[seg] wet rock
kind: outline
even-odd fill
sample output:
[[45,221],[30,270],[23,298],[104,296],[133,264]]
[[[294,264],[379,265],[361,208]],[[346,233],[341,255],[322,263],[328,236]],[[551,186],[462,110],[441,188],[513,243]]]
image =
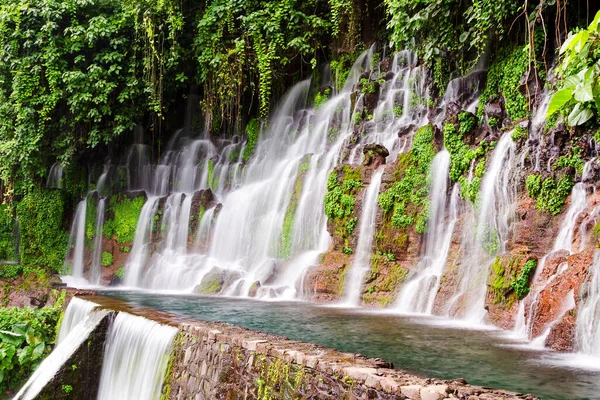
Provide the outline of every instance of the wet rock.
[[256,297],[256,296],[258,292],[261,287],[261,285],[260,281],[256,281],[250,286],[248,294],[249,297]]
[[404,125],[401,127],[400,128],[398,132],[398,137],[402,137],[409,134],[414,132],[416,130],[416,126],[413,124],[407,124],[409,125]]
[[364,146],[363,151],[364,156],[363,163],[364,166],[371,166],[375,169],[381,165],[385,164],[387,155],[389,157],[389,152],[387,148],[380,144],[368,144]]
[[520,93],[528,99],[530,106],[532,106],[537,103],[539,98],[541,98],[544,85],[544,81],[540,79],[537,69],[534,64],[531,64],[529,68],[524,73],[520,80],[518,89]]
[[553,326],[546,340],[545,345],[553,350],[563,352],[570,352],[575,350],[574,346],[576,331],[576,325],[575,310],[570,310],[557,324]]
[[202,216],[206,211],[216,206],[217,202],[216,196],[214,194],[211,189],[201,189],[203,190],[196,191],[193,195],[191,207],[190,212],[190,216],[189,229],[190,235],[189,242],[193,242],[192,235],[196,233]]
[[239,279],[241,275],[238,271],[226,270],[217,267],[213,267],[202,279],[199,285],[194,288],[194,293],[205,295],[212,295],[220,293],[224,289],[231,285],[235,281]]
[[502,102],[499,100],[494,100],[496,101],[488,102],[485,106],[484,111],[488,118],[495,118],[499,121],[503,120],[505,116],[505,112],[504,111]]
[[387,57],[386,57],[380,62],[379,67],[381,73],[389,73],[392,64],[392,60],[389,56]]

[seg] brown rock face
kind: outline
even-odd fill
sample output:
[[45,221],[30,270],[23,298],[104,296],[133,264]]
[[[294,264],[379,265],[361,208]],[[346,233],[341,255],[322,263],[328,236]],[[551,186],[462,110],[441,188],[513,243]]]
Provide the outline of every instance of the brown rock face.
[[532,308],[532,314],[528,318],[533,318],[532,331],[532,338],[541,335],[548,327],[552,328],[553,333],[547,338],[547,345],[554,348],[565,349],[572,348],[574,318],[568,319],[570,310],[564,308],[572,301],[578,306],[580,289],[582,284],[586,278],[593,259],[593,249],[588,249],[580,253],[572,255],[565,259],[565,253],[561,252],[549,258],[540,279],[547,277],[547,283],[536,298]]
[[340,299],[343,293],[343,289],[345,274],[348,268],[352,263],[354,257],[335,251],[330,251],[322,256],[321,262],[316,266],[312,267],[306,274],[304,282],[304,297],[308,300],[318,302],[330,302]]

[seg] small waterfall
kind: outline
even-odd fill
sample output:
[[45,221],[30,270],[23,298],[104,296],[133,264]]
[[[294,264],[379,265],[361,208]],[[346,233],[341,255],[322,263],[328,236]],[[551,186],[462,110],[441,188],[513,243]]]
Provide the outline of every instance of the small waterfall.
[[535,338],[531,343],[533,347],[540,348],[544,348],[546,341],[552,330],[563,318],[569,311],[575,309],[576,305],[574,294],[573,290],[570,290],[565,297],[561,302],[561,307],[555,319],[551,322],[548,325],[542,334]]
[[584,287],[585,293],[582,299],[577,313],[576,332],[576,336],[577,350],[586,354],[600,357],[600,250],[595,250],[593,262],[590,267],[589,278]]
[[79,202],[72,225],[67,249],[67,253],[63,267],[63,273],[78,278],[84,278],[84,260],[85,240],[87,201],[85,197],[83,200]]
[[178,331],[176,328],[159,324],[153,321],[126,313],[120,312],[111,325],[107,337],[98,396],[98,400],[116,400],[121,399],[156,400],[160,398],[165,372],[172,347],[173,340]]
[[91,333],[106,315],[107,311],[101,310],[88,313],[88,318],[84,318],[82,322],[74,325],[66,337],[60,341],[54,349],[37,368],[29,379],[16,395],[13,400],[31,400],[39,398],[39,394],[48,383],[56,374],[64,363],[68,360],[79,347],[83,345]]
[[143,275],[143,270],[146,266],[150,244],[151,244],[152,230],[154,221],[154,217],[157,211],[159,197],[149,197],[142,208],[137,224],[132,250],[125,270],[124,284],[128,286],[140,286]]
[[97,305],[98,304],[75,297],[71,299],[71,300],[63,316],[58,336],[56,341],[57,345],[64,341],[71,331],[86,318]]
[[560,227],[554,246],[554,250],[559,250],[563,249],[572,252],[573,239],[577,218],[582,211],[585,210],[587,203],[587,199],[585,186],[581,181],[573,187],[571,194],[571,203],[567,212],[565,215]]
[[51,189],[63,189],[64,179],[64,168],[60,162],[55,162],[51,167],[47,179],[46,184],[46,188]]
[[106,202],[106,198],[100,198],[98,201],[96,219],[95,218],[96,228],[94,239],[94,249],[92,257],[92,264],[91,268],[90,281],[96,284],[100,283],[102,272],[103,237],[103,233],[105,214]]
[[430,189],[431,199],[425,253],[419,262],[417,273],[411,280],[404,285],[399,295],[397,309],[403,312],[432,314],[434,300],[438,290],[440,278],[444,270],[455,224],[458,220],[457,209],[458,198],[460,191],[458,185],[454,185],[449,210],[446,206],[447,200],[447,189],[450,160],[450,153],[444,149],[437,154],[432,163],[431,172],[433,179]]
[[345,279],[344,303],[352,306],[356,306],[360,304],[362,286],[364,278],[370,267],[375,221],[377,210],[379,193],[383,172],[383,168],[379,168],[372,176],[370,185],[364,192],[362,210],[359,227],[358,240],[354,262],[347,271]]
[[508,220],[512,213],[512,203],[514,196],[514,188],[511,181],[515,158],[515,144],[511,138],[512,131],[508,131],[501,137],[492,154],[488,169],[481,184],[479,210],[475,224],[475,232],[466,230],[462,246],[465,253],[462,264],[458,295],[452,300],[457,301],[463,294],[469,293],[469,300],[466,307],[465,318],[480,322],[486,316],[484,307],[488,273],[496,254],[504,252],[509,230]]
[[562,221],[554,246],[553,250],[559,250],[563,249],[572,252],[573,238],[578,216],[584,211],[587,206],[587,193],[585,184],[583,183],[590,168],[590,165],[593,160],[589,160],[584,166],[582,177],[582,182],[578,182],[572,189],[569,208]]

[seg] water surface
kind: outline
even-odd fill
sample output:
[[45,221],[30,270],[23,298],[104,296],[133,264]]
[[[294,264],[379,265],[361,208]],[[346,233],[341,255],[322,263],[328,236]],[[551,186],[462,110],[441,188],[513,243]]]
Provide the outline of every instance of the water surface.
[[453,326],[445,321],[429,317],[402,316],[362,311],[357,309],[342,309],[299,302],[265,302],[241,299],[163,295],[137,292],[103,292],[107,296],[117,298],[130,304],[150,307],[186,317],[209,321],[218,321],[287,337],[291,339],[314,343],[345,352],[360,353],[370,357],[378,357],[393,363],[395,368],[405,370],[419,375],[444,379],[465,378],[470,384],[501,388],[523,393],[531,393],[545,399],[569,400],[600,399],[600,371],[563,365],[573,363],[577,355],[562,355],[544,350],[536,350],[522,347],[499,330],[476,330]]

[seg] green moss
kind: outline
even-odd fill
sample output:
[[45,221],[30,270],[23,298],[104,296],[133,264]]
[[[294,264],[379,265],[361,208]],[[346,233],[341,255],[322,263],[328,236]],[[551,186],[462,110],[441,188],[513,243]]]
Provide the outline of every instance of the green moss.
[[539,174],[532,174],[526,177],[526,187],[528,196],[536,200],[541,191],[542,183],[542,176]]
[[25,265],[33,265],[46,268],[56,272],[61,271],[67,248],[68,233],[62,229],[65,209],[65,198],[60,191],[38,190],[25,195],[22,200],[17,206],[17,213],[19,221],[21,250],[21,263]]
[[123,279],[125,275],[125,268],[124,266],[120,266],[115,272],[115,276],[121,279]]
[[542,182],[540,193],[537,198],[536,207],[537,209],[550,212],[551,214],[556,215],[560,213],[574,184],[570,177],[566,176],[562,176],[556,183],[552,178],[548,178]]
[[110,208],[113,218],[106,221],[104,225],[104,235],[108,238],[115,238],[118,243],[132,243],[134,239],[138,220],[145,201],[143,197],[137,197],[133,199],[129,199],[123,195],[116,195],[111,197],[110,202]]
[[260,125],[258,119],[251,119],[246,126],[246,132],[248,139],[247,143],[242,156],[244,162],[248,162],[253,153],[257,143],[260,132]]
[[517,297],[520,299],[524,298],[528,294],[530,290],[529,281],[532,275],[537,267],[537,259],[529,259],[525,264],[521,272],[517,278],[511,282],[511,286],[514,290]]
[[505,100],[505,105],[508,115],[513,121],[522,119],[528,117],[530,113],[527,99],[519,91],[520,81],[522,77],[527,70],[529,63],[528,53],[524,46],[511,49],[505,49],[501,50],[500,55],[490,66],[487,77],[487,85],[485,90],[480,97],[479,104],[478,115],[482,115],[485,105],[489,99],[493,99],[499,96],[503,96]]
[[96,231],[96,218],[97,210],[96,199],[92,197],[87,198],[86,213],[86,224],[85,237],[90,241],[94,239]]
[[293,230],[294,227],[296,210],[302,194],[304,179],[310,165],[310,156],[306,156],[300,163],[294,185],[294,190],[284,217],[284,223],[283,221],[280,249],[280,257],[284,259],[289,259],[292,254]]
[[477,159],[486,155],[491,146],[483,140],[476,149],[471,149],[465,141],[467,135],[472,132],[477,122],[471,113],[462,112],[455,119],[454,117],[448,120],[443,129],[445,146],[450,154],[450,178],[456,182],[468,171],[472,162]]
[[113,263],[113,258],[112,254],[107,252],[103,252],[102,254],[102,258],[101,262],[103,267],[108,267],[112,265]]
[[314,101],[314,105],[315,109],[317,109],[321,107],[325,102],[327,102],[331,93],[331,89],[327,88],[322,92],[318,92],[315,97]]
[[354,214],[355,199],[360,193],[363,186],[360,170],[360,167],[354,168],[347,165],[335,169],[330,175],[328,180],[327,191],[324,202],[325,213],[334,228],[334,235],[340,238],[343,243],[348,243],[348,239],[353,235],[357,220]]
[[572,143],[571,149],[568,155],[560,156],[552,166],[553,170],[558,170],[566,168],[571,167],[575,169],[577,173],[582,174],[585,163],[582,158],[583,149],[580,147]]
[[527,139],[528,135],[528,131],[527,128],[524,128],[518,125],[513,129],[513,131],[511,135],[511,139],[515,142],[517,142],[523,139]]
[[399,228],[405,228],[415,225],[415,230],[419,233],[424,233],[427,227],[429,199],[428,194],[430,179],[429,171],[432,160],[435,156],[434,137],[434,131],[430,124],[419,129],[415,134],[413,142],[413,147],[410,153],[399,155],[395,176],[396,182],[379,196],[379,204],[383,210],[386,217],[391,219],[392,226]]

